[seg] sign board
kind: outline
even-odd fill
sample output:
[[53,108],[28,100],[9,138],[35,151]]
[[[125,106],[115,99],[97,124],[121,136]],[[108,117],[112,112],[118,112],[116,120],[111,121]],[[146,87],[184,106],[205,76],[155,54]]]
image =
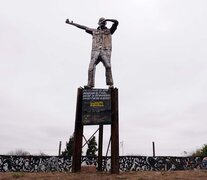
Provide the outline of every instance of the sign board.
[[82,123],[85,125],[92,125],[107,124],[111,124],[111,90],[109,89],[83,89],[82,106]]

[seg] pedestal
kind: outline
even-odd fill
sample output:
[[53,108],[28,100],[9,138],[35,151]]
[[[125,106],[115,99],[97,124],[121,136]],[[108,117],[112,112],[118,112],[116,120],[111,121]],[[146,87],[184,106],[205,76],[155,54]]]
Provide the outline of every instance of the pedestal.
[[76,115],[75,120],[74,143],[73,151],[72,172],[81,172],[81,160],[82,144],[83,130],[84,126],[89,125],[99,125],[99,136],[98,157],[98,170],[101,171],[102,169],[102,154],[103,132],[103,125],[111,125],[111,173],[119,173],[119,139],[118,106],[118,88],[108,89],[88,89],[78,88],[77,97]]

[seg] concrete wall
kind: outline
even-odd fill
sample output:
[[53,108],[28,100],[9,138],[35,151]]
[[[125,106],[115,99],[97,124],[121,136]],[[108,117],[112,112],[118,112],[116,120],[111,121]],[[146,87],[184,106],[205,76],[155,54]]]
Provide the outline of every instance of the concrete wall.
[[[17,171],[26,172],[47,172],[56,171],[60,172],[67,171],[71,171],[72,165],[72,161],[71,157],[46,156],[8,156],[0,155],[0,172],[19,172]],[[131,171],[150,171],[152,170],[157,171],[162,170],[166,171],[171,170],[182,170],[197,169],[201,167],[202,157],[159,157],[137,156],[120,156],[120,172]],[[93,165],[97,166],[97,158],[90,158],[83,156],[82,159],[82,165]],[[104,171],[110,171],[111,165],[110,157],[103,157],[103,167]]]

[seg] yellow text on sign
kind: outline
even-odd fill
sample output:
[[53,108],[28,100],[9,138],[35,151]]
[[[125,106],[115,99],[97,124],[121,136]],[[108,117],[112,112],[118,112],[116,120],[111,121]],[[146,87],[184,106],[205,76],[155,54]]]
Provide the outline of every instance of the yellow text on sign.
[[103,107],[104,106],[104,102],[102,101],[94,101],[96,102],[92,101],[94,102],[90,102],[90,107]]

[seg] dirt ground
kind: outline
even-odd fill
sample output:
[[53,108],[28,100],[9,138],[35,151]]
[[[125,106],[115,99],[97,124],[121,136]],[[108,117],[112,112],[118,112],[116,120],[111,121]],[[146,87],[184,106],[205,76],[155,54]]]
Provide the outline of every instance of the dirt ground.
[[201,180],[207,179],[207,171],[205,170],[194,170],[190,171],[172,171],[164,172],[148,171],[132,172],[116,174],[112,175],[109,173],[65,173],[67,172],[59,173],[20,173],[22,172],[5,173],[1,172],[0,175],[0,180],[12,180],[16,179],[23,180],[153,180],[184,180]]

